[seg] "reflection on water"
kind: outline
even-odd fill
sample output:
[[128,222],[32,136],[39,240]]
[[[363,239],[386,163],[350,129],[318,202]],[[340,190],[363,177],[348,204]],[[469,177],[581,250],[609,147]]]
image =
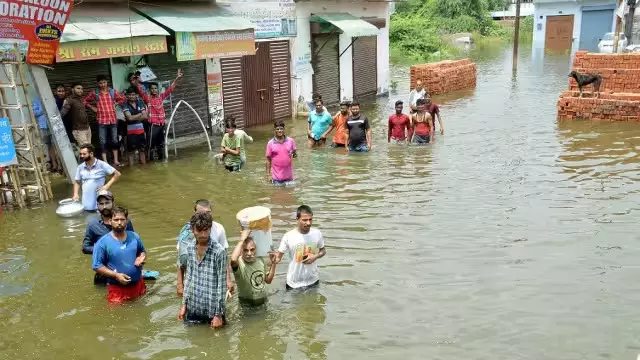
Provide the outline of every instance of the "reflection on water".
[[[0,357],[10,359],[204,359],[516,359],[560,359],[633,358],[639,350],[637,312],[640,290],[637,280],[637,237],[640,125],[633,123],[556,122],[556,96],[567,87],[568,57],[546,57],[533,63],[531,49],[521,49],[518,78],[512,79],[510,51],[492,47],[473,54],[478,60],[478,89],[434,98],[441,108],[447,134],[428,147],[410,147],[386,144],[386,119],[398,99],[408,100],[408,68],[392,69],[398,92],[362,109],[372,122],[375,150],[369,154],[347,154],[343,149],[305,150],[306,122],[298,120],[287,123],[287,130],[301,148],[294,165],[298,180],[294,186],[275,188],[266,183],[264,172],[264,145],[271,136],[272,126],[249,130],[257,142],[248,148],[248,166],[239,173],[229,174],[201,147],[185,150],[172,162],[124,170],[122,180],[113,188],[117,201],[130,209],[131,217],[149,252],[148,268],[162,272],[158,280],[148,283],[148,294],[138,302],[116,307],[106,305],[104,288],[93,287],[89,257],[80,253],[85,218],[57,219],[54,204],[27,211],[6,211],[0,215],[0,319],[8,329],[0,339]],[[295,224],[295,207],[304,202],[315,210],[314,222],[324,231],[328,255],[320,260],[322,287],[310,293],[294,294],[284,291],[286,264],[279,266],[266,307],[244,310],[234,300],[229,303],[228,327],[215,332],[205,327],[185,327],[175,319],[180,302],[175,295],[175,239],[198,197],[214,201],[214,217],[225,226],[233,247],[239,233],[234,214],[244,207],[260,204],[271,207],[276,241]],[[72,191],[62,184],[55,189],[61,198]]]

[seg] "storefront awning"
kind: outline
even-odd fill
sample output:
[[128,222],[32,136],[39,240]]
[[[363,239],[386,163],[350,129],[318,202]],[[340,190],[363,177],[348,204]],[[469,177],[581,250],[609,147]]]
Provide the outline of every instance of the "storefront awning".
[[166,30],[125,7],[120,7],[116,4],[84,4],[86,5],[74,7],[64,31],[56,59],[57,62],[76,61],[158,53],[163,53],[167,51],[166,38],[169,34]]
[[175,33],[176,51],[176,57],[178,61],[185,61],[209,58],[234,57],[255,54],[255,27],[249,20],[226,13],[217,6],[210,4],[180,3],[179,5],[167,4],[158,5],[135,3],[134,7],[138,12],[154,22]]
[[326,14],[314,14],[311,18],[311,22],[328,23],[338,28],[345,34],[351,37],[372,36],[378,35],[379,31],[377,27],[359,18],[347,13],[330,13]]

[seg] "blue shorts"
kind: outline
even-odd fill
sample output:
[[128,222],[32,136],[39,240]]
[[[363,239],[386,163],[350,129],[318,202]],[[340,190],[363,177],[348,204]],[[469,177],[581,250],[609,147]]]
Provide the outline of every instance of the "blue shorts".
[[417,144],[428,144],[430,141],[430,136],[428,135],[416,135],[414,134],[413,138],[412,143]]
[[368,145],[361,145],[355,146],[349,145],[349,151],[362,152],[368,152],[369,150],[367,146]]

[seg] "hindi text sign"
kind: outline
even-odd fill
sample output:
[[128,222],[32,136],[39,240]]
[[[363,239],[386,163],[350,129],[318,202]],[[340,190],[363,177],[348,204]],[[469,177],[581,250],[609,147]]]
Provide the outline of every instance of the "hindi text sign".
[[11,128],[11,124],[8,118],[0,118],[0,167],[18,164],[17,159],[13,137]]
[[26,1],[18,0],[0,0],[0,40],[4,43],[17,43],[22,45],[27,44],[26,62],[34,64],[52,64],[55,58],[59,42],[73,5],[73,1],[69,0]]

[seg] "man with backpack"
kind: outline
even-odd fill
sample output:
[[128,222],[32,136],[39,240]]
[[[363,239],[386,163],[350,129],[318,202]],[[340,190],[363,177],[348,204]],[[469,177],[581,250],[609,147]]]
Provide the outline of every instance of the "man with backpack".
[[107,162],[107,150],[111,150],[113,154],[113,163],[115,167],[120,166],[118,158],[119,145],[118,136],[118,121],[116,113],[116,107],[121,105],[127,101],[125,96],[108,86],[108,78],[104,75],[99,75],[96,79],[98,86],[94,92],[90,92],[83,100],[85,106],[92,110],[96,113],[96,118],[98,125],[99,139],[102,156],[103,161]]

